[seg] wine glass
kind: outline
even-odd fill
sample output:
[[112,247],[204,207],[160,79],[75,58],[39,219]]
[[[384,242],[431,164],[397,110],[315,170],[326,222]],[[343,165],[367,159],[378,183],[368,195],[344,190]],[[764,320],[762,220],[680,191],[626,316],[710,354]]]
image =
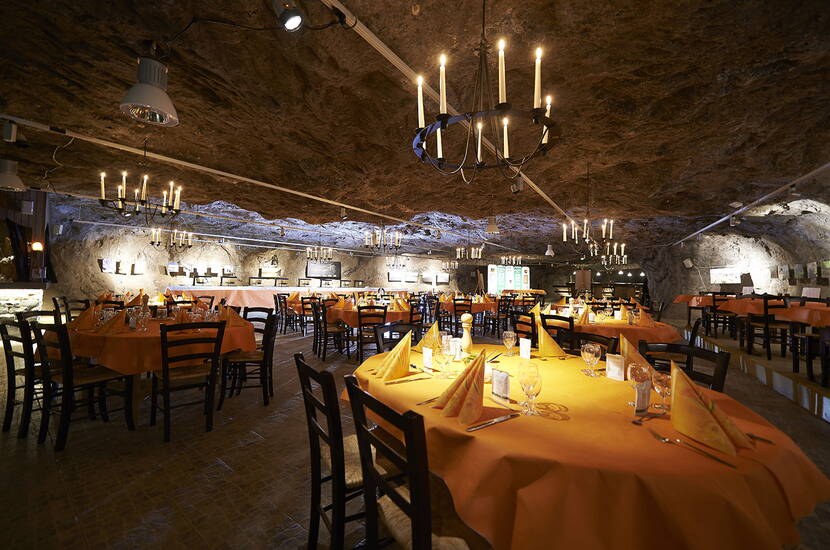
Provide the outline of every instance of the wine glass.
[[502,337],[503,343],[507,349],[506,356],[510,357],[514,356],[512,350],[516,342],[516,335],[514,331],[508,331],[510,330],[502,332]]
[[[639,385],[651,380],[651,368],[636,362],[631,362],[627,368],[627,376],[631,386],[636,391]],[[636,402],[632,401],[628,401],[628,406],[636,407]]]
[[666,399],[671,397],[671,374],[662,372],[655,371],[652,376],[652,383],[656,392],[661,398],[661,403],[655,404],[654,407],[661,410],[666,411],[670,410],[670,406],[666,404]]
[[527,398],[523,412],[527,416],[538,415],[535,403],[535,399],[540,393],[542,384],[542,380],[537,366],[529,361],[525,361],[520,365],[519,372],[519,382]]
[[582,359],[585,363],[587,368],[581,370],[585,375],[594,377],[598,375],[594,369],[601,357],[602,349],[599,344],[592,342],[587,342],[582,345],[580,350]]

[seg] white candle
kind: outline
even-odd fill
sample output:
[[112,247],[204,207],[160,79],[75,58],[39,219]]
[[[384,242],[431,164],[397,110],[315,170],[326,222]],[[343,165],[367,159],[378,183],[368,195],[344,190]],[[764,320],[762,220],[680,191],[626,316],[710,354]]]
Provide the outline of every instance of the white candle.
[[184,239],[184,232],[179,232],[178,235],[178,244],[180,247],[183,243]]
[[603,220],[602,229],[602,238],[604,239],[606,238],[606,234],[607,224],[608,220],[606,219]]
[[174,182],[170,180],[169,187],[169,192],[168,196],[169,198],[169,202],[168,206],[172,207],[174,199]]
[[426,126],[425,123],[424,104],[423,95],[423,77],[418,75],[417,79],[418,109],[418,122],[419,128],[423,128]]
[[443,53],[439,58],[440,70],[440,79],[439,84],[440,90],[440,95],[439,110],[441,114],[447,114],[446,87],[446,78],[445,69],[446,61],[446,57]]
[[106,198],[105,185],[105,181],[106,173],[101,171],[100,176],[100,199],[104,200]]
[[171,233],[171,237],[170,244],[173,245],[175,244],[175,240],[177,232],[177,230],[173,230],[175,231]]
[[505,117],[503,120],[503,148],[504,158],[507,159],[510,157],[509,151],[508,128],[508,119]]
[[610,243],[606,243],[606,255],[610,255]]
[[146,203],[147,195],[147,188],[148,176],[144,174],[141,192],[141,201],[145,201]]
[[614,242],[616,243],[613,243],[613,255],[616,256],[617,254],[618,243]]
[[[546,96],[546,117],[550,118],[551,112],[552,100],[552,96],[548,95],[550,96]],[[549,140],[549,133],[546,125],[543,129],[543,134],[542,143],[547,144]]]
[[583,228],[583,236],[587,239],[588,236],[587,231],[587,226],[588,228],[587,221],[588,223],[587,219],[584,219]]
[[542,49],[537,47],[536,51],[535,72],[534,101],[534,108],[541,108],[541,67]]
[[563,237],[563,242],[567,242],[567,227],[566,223],[563,223],[562,225]]
[[117,189],[118,206],[119,208],[121,207],[122,187],[123,186],[119,185],[118,184]]
[[175,197],[175,201],[174,210],[180,210],[180,200],[182,188],[180,185],[176,190]]
[[127,173],[126,171],[122,171],[122,184],[124,191],[126,188],[126,179]]
[[620,254],[623,256],[625,256],[625,243],[622,243],[621,246]]
[[499,103],[506,103],[506,89],[505,66],[505,55],[504,50],[505,46],[505,42],[503,39],[498,41],[499,59]]
[[192,246],[193,242],[193,235],[194,234],[190,233],[188,235],[188,246]]
[[442,141],[441,129],[439,127],[436,132],[437,155],[437,158],[441,159],[443,158]]
[[162,214],[166,213],[168,200],[168,195],[166,189],[163,193]]
[[612,218],[609,223],[609,239],[613,239],[613,229],[614,221]]
[[483,125],[480,121],[477,124],[478,135],[477,136],[477,154],[476,158],[479,163],[482,161],[482,154],[481,150],[482,142],[482,131]]
[[570,225],[571,223],[571,238],[575,240],[576,238],[576,231],[575,224],[574,220],[571,220]]

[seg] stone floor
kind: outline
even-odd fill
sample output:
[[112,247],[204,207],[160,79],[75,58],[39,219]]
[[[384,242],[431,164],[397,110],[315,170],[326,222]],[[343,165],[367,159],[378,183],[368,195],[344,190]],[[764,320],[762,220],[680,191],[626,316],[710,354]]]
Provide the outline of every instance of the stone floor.
[[[148,426],[146,410],[135,432],[127,432],[119,412],[109,424],[81,419],[73,424],[65,452],[55,454],[50,445],[37,446],[34,435],[19,441],[10,433],[0,437],[0,548],[266,548],[291,549],[305,546],[309,507],[307,431],[292,355],[303,351],[314,366],[321,363],[310,353],[310,339],[289,335],[279,337],[275,365],[275,403],[263,408],[258,390],[247,390],[240,396],[226,401],[224,410],[217,414],[215,430],[206,435],[198,406],[175,411],[171,444],[163,444],[161,426]],[[791,435],[824,472],[830,473],[830,426],[736,369],[728,375],[727,392]],[[830,505],[826,503],[802,521],[803,549],[830,549]],[[325,366],[340,379],[357,365],[334,354]],[[360,539],[361,529],[356,525],[347,536],[350,543]]]

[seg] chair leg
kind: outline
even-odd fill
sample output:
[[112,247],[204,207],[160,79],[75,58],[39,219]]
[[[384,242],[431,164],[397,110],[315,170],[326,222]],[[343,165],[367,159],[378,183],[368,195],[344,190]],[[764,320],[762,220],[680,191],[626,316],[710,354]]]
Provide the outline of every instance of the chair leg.
[[125,377],[124,386],[124,401],[125,421],[129,431],[135,431],[133,403],[134,384],[135,380],[134,375],[129,375]]
[[64,388],[61,405],[59,426],[54,449],[56,451],[60,451],[64,449],[68,436],[69,424],[70,426],[72,412],[74,408],[74,391],[68,390],[68,388]]
[[87,407],[89,419],[93,420],[96,418],[96,414],[94,404],[95,404],[94,395],[94,386],[90,386],[87,390]]
[[790,346],[792,358],[792,373],[798,373],[800,369],[800,360],[799,345],[794,332],[791,335],[791,344]]
[[212,365],[208,379],[208,383],[205,389],[206,395],[205,394],[207,415],[206,416],[206,432],[212,431],[214,418],[214,399],[217,373],[215,365]]
[[163,383],[162,386],[163,414],[164,442],[170,442],[171,436],[171,420],[170,397],[170,391],[168,385]]
[[41,418],[38,437],[38,443],[41,444],[45,442],[48,431],[49,422],[51,414],[51,407],[53,398],[53,388],[44,384],[43,390],[41,414]]
[[24,395],[18,432],[18,439],[25,439],[28,435],[30,422],[34,399],[34,381],[27,376],[24,386]]
[[11,426],[16,398],[16,389],[17,391],[16,379],[14,369],[7,369],[7,388],[6,403],[2,431],[7,432],[10,430]]
[[813,347],[814,349],[813,343],[810,339],[806,339],[805,344],[805,365],[807,372],[808,380],[814,381],[813,358]]
[[787,329],[780,329],[780,333],[779,338],[780,336],[781,357],[785,357],[787,349]]
[[107,395],[105,382],[97,385],[98,395],[98,406],[101,417],[103,422],[109,422],[108,410],[107,405]]
[[217,410],[221,410],[222,408],[225,397],[225,393],[227,389],[228,363],[226,359],[223,359],[221,368],[220,377],[220,383],[219,400]]
[[314,460],[312,457],[311,501],[308,534],[308,542],[307,546],[308,550],[317,549],[318,543],[320,520],[321,496],[321,487],[319,457],[317,460],[318,463],[315,467]]
[[765,327],[763,334],[764,338],[764,345],[766,352],[768,360],[771,360],[771,335],[769,329]]
[[268,373],[267,367],[261,363],[260,366],[260,375],[259,373],[260,380],[260,384],[262,389],[263,401],[263,405],[266,406],[269,404]]
[[[327,332],[322,335],[322,342],[318,342],[318,355],[321,355],[321,359],[324,363],[327,355],[328,341],[328,334]],[[322,349],[319,347],[322,346]]]

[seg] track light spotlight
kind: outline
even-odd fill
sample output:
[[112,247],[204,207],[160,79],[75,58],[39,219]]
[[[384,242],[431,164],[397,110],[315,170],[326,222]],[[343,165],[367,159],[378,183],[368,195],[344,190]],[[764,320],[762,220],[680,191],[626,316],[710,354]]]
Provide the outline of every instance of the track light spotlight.
[[272,0],[272,8],[280,22],[286,31],[290,32],[294,32],[298,30],[302,27],[304,20],[302,12],[295,6],[293,2],[276,0]]

